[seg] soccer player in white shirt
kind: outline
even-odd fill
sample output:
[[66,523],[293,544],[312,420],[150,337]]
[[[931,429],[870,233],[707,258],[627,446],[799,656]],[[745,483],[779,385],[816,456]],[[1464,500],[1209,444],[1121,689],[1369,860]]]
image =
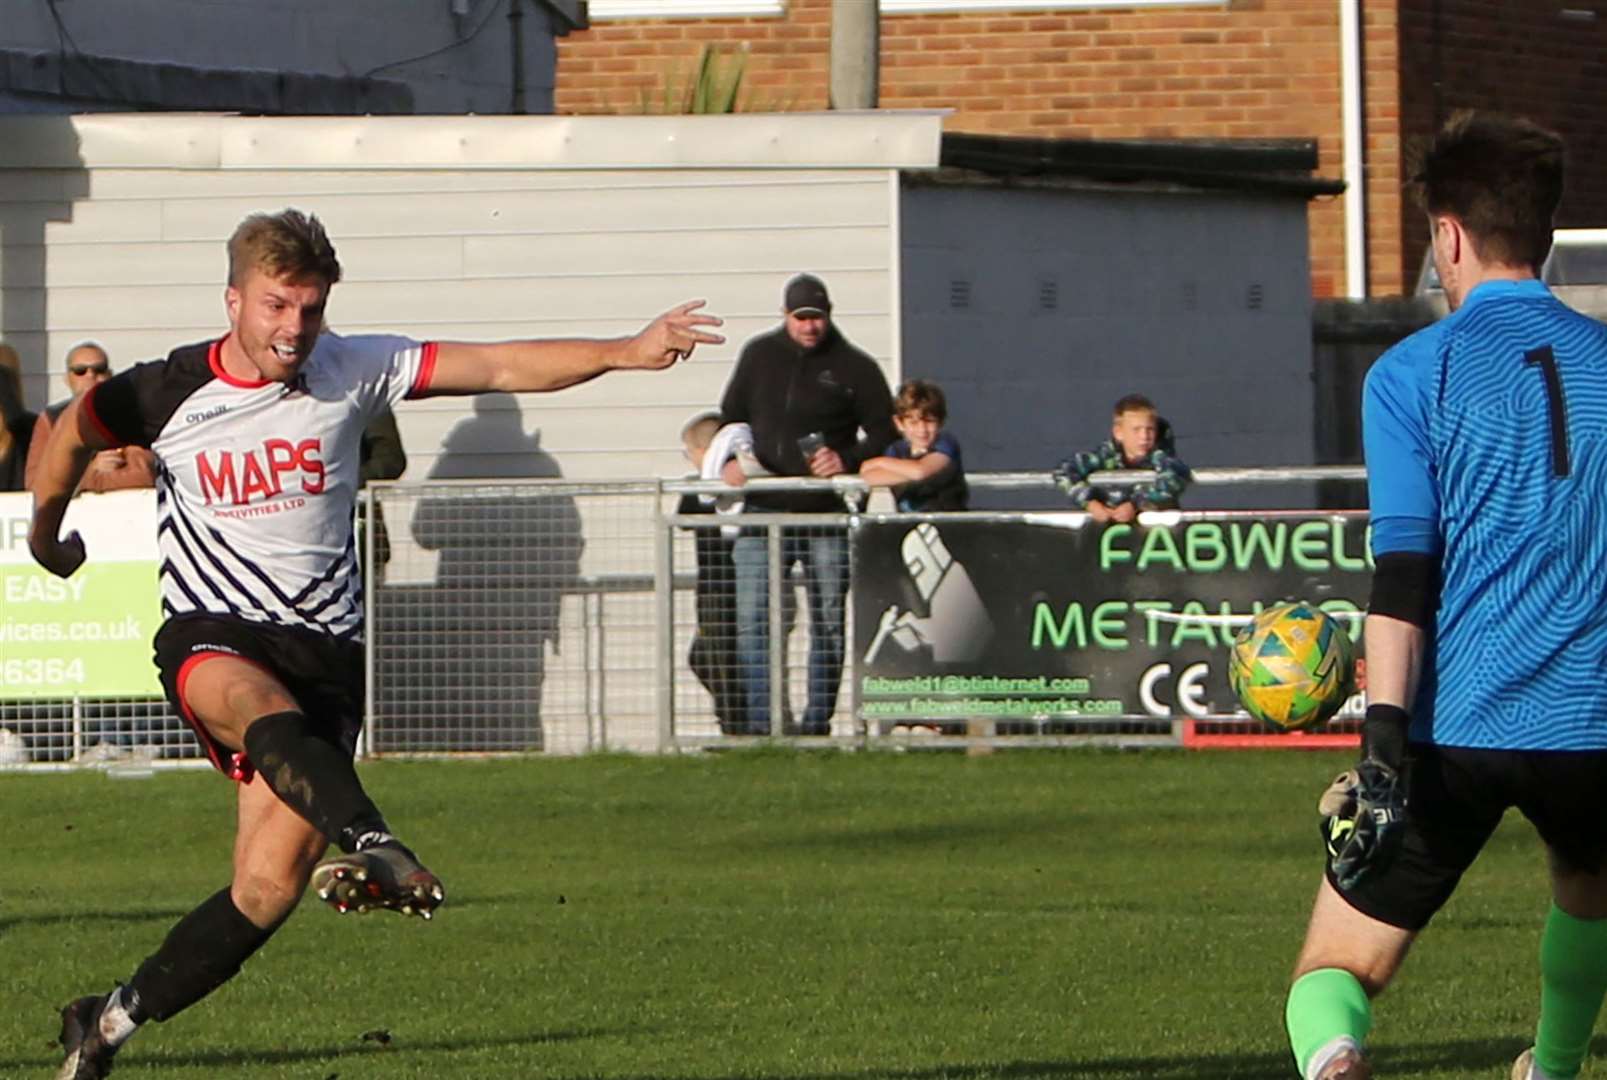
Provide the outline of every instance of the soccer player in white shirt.
[[[77,398],[58,421],[40,470],[29,546],[40,566],[68,578],[86,558],[80,537],[58,535],[68,501],[95,452],[120,445],[149,446],[159,459],[158,510],[164,622],[156,637],[157,659],[170,700],[195,731],[213,763],[239,783],[232,882],[184,917],[124,985],[64,1007],[60,1080],[97,1080],[107,1074],[118,1049],[145,1019],[165,1020],[225,983],[291,913],[310,881],[320,897],[341,911],[383,909],[428,917],[445,896],[440,882],[395,836],[360,784],[351,761],[363,713],[361,586],[352,527],[361,432],[371,417],[406,397],[561,390],[615,369],[667,369],[702,344],[722,343],[700,301],[681,303],[629,338],[460,343],[321,333],[327,299],[341,272],[334,248],[318,219],[289,210],[247,217],[229,240],[228,334],[220,340],[177,349],[166,359],[137,366]],[[331,843],[341,854],[319,862]]]

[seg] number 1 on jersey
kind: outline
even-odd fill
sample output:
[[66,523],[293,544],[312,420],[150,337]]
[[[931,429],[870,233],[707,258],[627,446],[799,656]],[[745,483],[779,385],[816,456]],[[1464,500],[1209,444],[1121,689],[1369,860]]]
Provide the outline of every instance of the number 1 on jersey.
[[1571,472],[1565,402],[1559,373],[1552,347],[1547,345],[1527,351],[1524,355],[1525,363],[1538,365],[1544,379],[1550,423],[1553,475],[1559,477],[1567,477]]

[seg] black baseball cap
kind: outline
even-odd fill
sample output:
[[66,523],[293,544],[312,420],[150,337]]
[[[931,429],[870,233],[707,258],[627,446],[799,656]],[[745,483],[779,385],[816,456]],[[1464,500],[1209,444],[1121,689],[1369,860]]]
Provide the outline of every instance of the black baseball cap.
[[809,274],[800,274],[789,280],[784,292],[784,309],[786,313],[800,315],[828,315],[831,310],[831,303],[825,284],[818,278]]

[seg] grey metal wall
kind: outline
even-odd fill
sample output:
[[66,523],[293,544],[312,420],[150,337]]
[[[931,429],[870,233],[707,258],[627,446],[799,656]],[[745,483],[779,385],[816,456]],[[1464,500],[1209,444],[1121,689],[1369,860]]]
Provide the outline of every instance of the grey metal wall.
[[[0,112],[127,110],[135,107],[279,113],[406,111],[423,114],[504,113],[512,112],[513,58],[510,0],[278,0],[266,5],[259,0],[79,0],[51,5],[44,0],[5,0],[0,5],[0,53],[17,59],[0,65]],[[526,112],[551,114],[556,66],[555,35],[565,32],[568,22],[543,0],[519,0]],[[394,96],[366,107],[336,86],[310,81],[287,94],[279,74],[354,80],[372,79],[401,84],[411,93],[412,109],[394,108]],[[186,71],[236,72],[238,77],[189,78]],[[81,58],[131,63],[74,63]]]
[[[1108,436],[1113,402],[1130,391],[1148,395],[1175,428],[1180,456],[1194,466],[1298,465],[1314,463],[1311,321],[1305,203],[1298,199],[1131,189],[1036,189],[906,184],[901,195],[902,375],[937,379],[948,392],[952,425],[971,470],[1039,470]],[[1214,489],[1185,497],[1187,508],[1314,505],[1311,485],[1263,486],[1253,490]]]

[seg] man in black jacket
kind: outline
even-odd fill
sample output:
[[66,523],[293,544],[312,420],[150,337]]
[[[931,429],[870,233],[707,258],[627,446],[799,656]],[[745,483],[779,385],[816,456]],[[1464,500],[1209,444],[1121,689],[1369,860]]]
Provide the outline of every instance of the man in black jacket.
[[[857,471],[861,461],[880,454],[895,437],[890,389],[880,368],[871,357],[848,341],[832,323],[830,295],[821,279],[807,274],[794,277],[784,289],[784,324],[746,343],[720,405],[725,422],[749,424],[758,461],[774,475],[824,478]],[[811,526],[783,530],[782,571],[803,562],[810,615],[808,704],[797,734],[828,735],[844,661],[844,603],[849,583],[848,540],[842,528]],[[733,552],[737,590],[737,649],[751,734],[764,734],[770,731],[770,673],[768,659],[768,555],[765,531],[751,528],[736,540]],[[833,512],[843,509],[834,493],[756,493],[745,501],[749,512]],[[724,472],[727,483],[743,483],[739,465]]]

